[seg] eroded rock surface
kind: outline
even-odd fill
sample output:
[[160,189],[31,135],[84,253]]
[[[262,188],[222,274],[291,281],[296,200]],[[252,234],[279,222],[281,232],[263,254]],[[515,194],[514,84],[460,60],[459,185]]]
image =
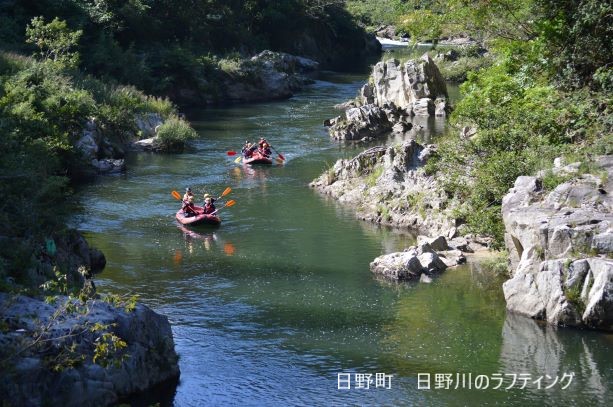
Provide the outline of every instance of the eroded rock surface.
[[[613,330],[613,265],[611,243],[613,239],[613,199],[610,194],[613,189],[613,156],[597,157],[595,164],[596,173],[577,175],[575,179],[561,184],[549,192],[543,190],[541,177],[518,177],[514,186],[504,198],[502,209],[505,226],[505,241],[509,252],[513,270],[512,277],[503,287],[508,309],[536,319],[543,319],[553,324],[575,326],[586,326],[599,329]],[[570,174],[577,173],[579,165],[560,166],[559,162],[554,171],[558,173]]]

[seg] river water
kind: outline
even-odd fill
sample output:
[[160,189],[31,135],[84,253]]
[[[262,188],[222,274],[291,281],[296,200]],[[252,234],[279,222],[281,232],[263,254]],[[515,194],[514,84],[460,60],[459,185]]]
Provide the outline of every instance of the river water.
[[[136,154],[128,157],[126,175],[102,178],[80,190],[82,209],[72,221],[107,256],[107,268],[96,278],[100,291],[139,293],[142,301],[171,320],[182,375],[179,384],[139,397],[142,406],[157,402],[175,406],[234,405],[557,405],[561,404],[594,405],[610,400],[613,380],[612,335],[550,327],[506,313],[499,280],[476,264],[451,269],[431,284],[391,284],[375,280],[367,265],[376,256],[408,247],[415,239],[409,232],[400,233],[357,221],[350,211],[308,189],[308,183],[341,157],[353,156],[365,147],[343,146],[329,140],[321,121],[338,114],[331,106],[353,97],[368,75],[328,73],[305,91],[287,101],[190,111],[188,115],[201,136],[187,153],[179,155]],[[219,194],[229,185],[237,204],[220,212],[223,222],[220,228],[180,228],[173,216],[179,205],[171,196],[172,190],[182,191],[189,185],[199,197],[205,192]],[[246,139],[254,140],[265,135],[287,159],[286,165],[251,169],[235,163],[225,152],[239,149]],[[445,130],[443,121],[427,121],[418,136],[428,139]],[[474,389],[477,375],[488,377],[488,388]],[[376,387],[376,374],[386,374],[384,386]],[[429,376],[431,390],[423,389]]]

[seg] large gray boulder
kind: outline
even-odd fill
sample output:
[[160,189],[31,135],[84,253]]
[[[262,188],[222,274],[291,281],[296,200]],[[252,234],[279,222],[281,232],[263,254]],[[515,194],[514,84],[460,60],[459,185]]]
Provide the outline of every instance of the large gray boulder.
[[403,252],[392,253],[380,256],[374,259],[370,264],[370,268],[372,272],[387,279],[399,281],[419,280],[422,274],[431,275],[439,274],[445,271],[447,266],[434,250],[427,244],[423,244],[417,247],[411,247]]
[[[512,278],[503,285],[504,293],[508,309],[537,319],[544,319],[553,324],[590,327],[607,330],[613,330],[613,261],[611,257],[611,242],[613,238],[613,198],[609,195],[613,188],[613,159],[610,155],[596,158],[595,163],[601,173],[598,177],[591,174],[576,175],[576,179],[560,184],[551,192],[543,191],[541,177],[519,177],[514,186],[503,199],[502,211],[505,228],[505,240],[513,269]],[[564,167],[558,165],[555,171],[573,174],[575,166]]]
[[334,124],[330,130],[330,135],[337,140],[359,140],[364,138],[375,137],[379,135],[390,131],[392,124],[389,120],[384,110],[373,104],[362,106],[348,109],[345,113],[345,119]]
[[[159,383],[179,377],[178,357],[175,351],[171,328],[166,317],[157,314],[147,307],[139,304],[130,312],[100,300],[88,300],[85,312],[61,311],[67,299],[61,296],[53,305],[37,299],[0,293],[0,307],[8,327],[0,333],[1,355],[9,358],[12,368],[4,372],[0,379],[0,392],[2,399],[12,405],[30,406],[45,405],[88,406],[103,406],[113,404],[134,393],[141,392]],[[127,343],[125,350],[128,357],[106,367],[93,362],[93,347],[102,331],[94,332],[91,328],[96,324],[108,325],[106,332],[113,333]],[[72,352],[84,356],[84,360],[73,367],[56,371],[52,368],[62,361],[62,351],[65,357]],[[32,345],[28,338],[35,332],[42,336],[51,346]],[[122,351],[115,351],[113,356],[119,356]]]

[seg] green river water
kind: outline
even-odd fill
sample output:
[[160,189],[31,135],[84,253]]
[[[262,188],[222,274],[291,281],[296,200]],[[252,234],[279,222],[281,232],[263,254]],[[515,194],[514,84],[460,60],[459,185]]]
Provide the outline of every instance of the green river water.
[[[415,237],[357,221],[349,210],[307,188],[309,182],[340,158],[355,155],[361,148],[342,146],[330,140],[321,122],[339,113],[331,107],[354,96],[368,75],[328,74],[303,92],[287,101],[190,111],[187,115],[201,135],[189,152],[179,155],[136,154],[128,157],[126,175],[102,178],[80,190],[82,209],[73,222],[90,241],[107,255],[107,268],[96,280],[100,291],[139,293],[142,301],[170,319],[180,360],[181,382],[139,397],[136,403],[181,406],[246,405],[597,405],[611,399],[613,368],[611,351],[613,336],[595,332],[553,328],[506,313],[500,282],[475,264],[449,270],[431,284],[391,284],[376,280],[369,270],[369,261],[382,254],[406,248]],[[173,217],[179,205],[171,196],[171,190],[181,191],[190,185],[200,198],[203,192],[218,194],[230,185],[236,205],[221,212],[223,223],[217,230],[205,227],[181,228]],[[239,149],[246,138],[252,140],[265,135],[287,159],[286,165],[251,169],[235,164],[224,152]],[[356,388],[355,374],[391,374],[391,388]],[[473,389],[457,380],[470,374],[490,377],[489,389]],[[443,131],[445,121],[429,121],[419,135],[427,139]],[[436,374],[452,374],[450,389],[434,389]],[[338,389],[338,373],[351,373],[351,389]],[[561,382],[545,389],[557,377],[572,373],[574,378],[566,390]],[[532,380],[522,389],[521,379],[509,389],[513,375],[528,374]],[[419,374],[430,374],[431,390],[418,388]],[[496,390],[495,375],[502,375],[506,381]],[[534,382],[545,374],[540,387]]]

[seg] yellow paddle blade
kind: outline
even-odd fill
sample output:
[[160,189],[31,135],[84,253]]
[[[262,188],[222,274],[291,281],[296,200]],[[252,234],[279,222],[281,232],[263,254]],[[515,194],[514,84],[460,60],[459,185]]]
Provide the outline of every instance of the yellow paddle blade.
[[221,197],[223,197],[229,194],[232,190],[230,187],[227,187],[223,192],[221,195]]
[[175,190],[173,190],[171,194],[175,199],[180,200],[182,199],[180,194]]
[[239,156],[239,157],[234,160],[234,162],[238,164],[241,160],[243,158]]
[[236,203],[236,201],[234,200],[229,200],[226,204],[225,206],[228,207],[234,206]]

